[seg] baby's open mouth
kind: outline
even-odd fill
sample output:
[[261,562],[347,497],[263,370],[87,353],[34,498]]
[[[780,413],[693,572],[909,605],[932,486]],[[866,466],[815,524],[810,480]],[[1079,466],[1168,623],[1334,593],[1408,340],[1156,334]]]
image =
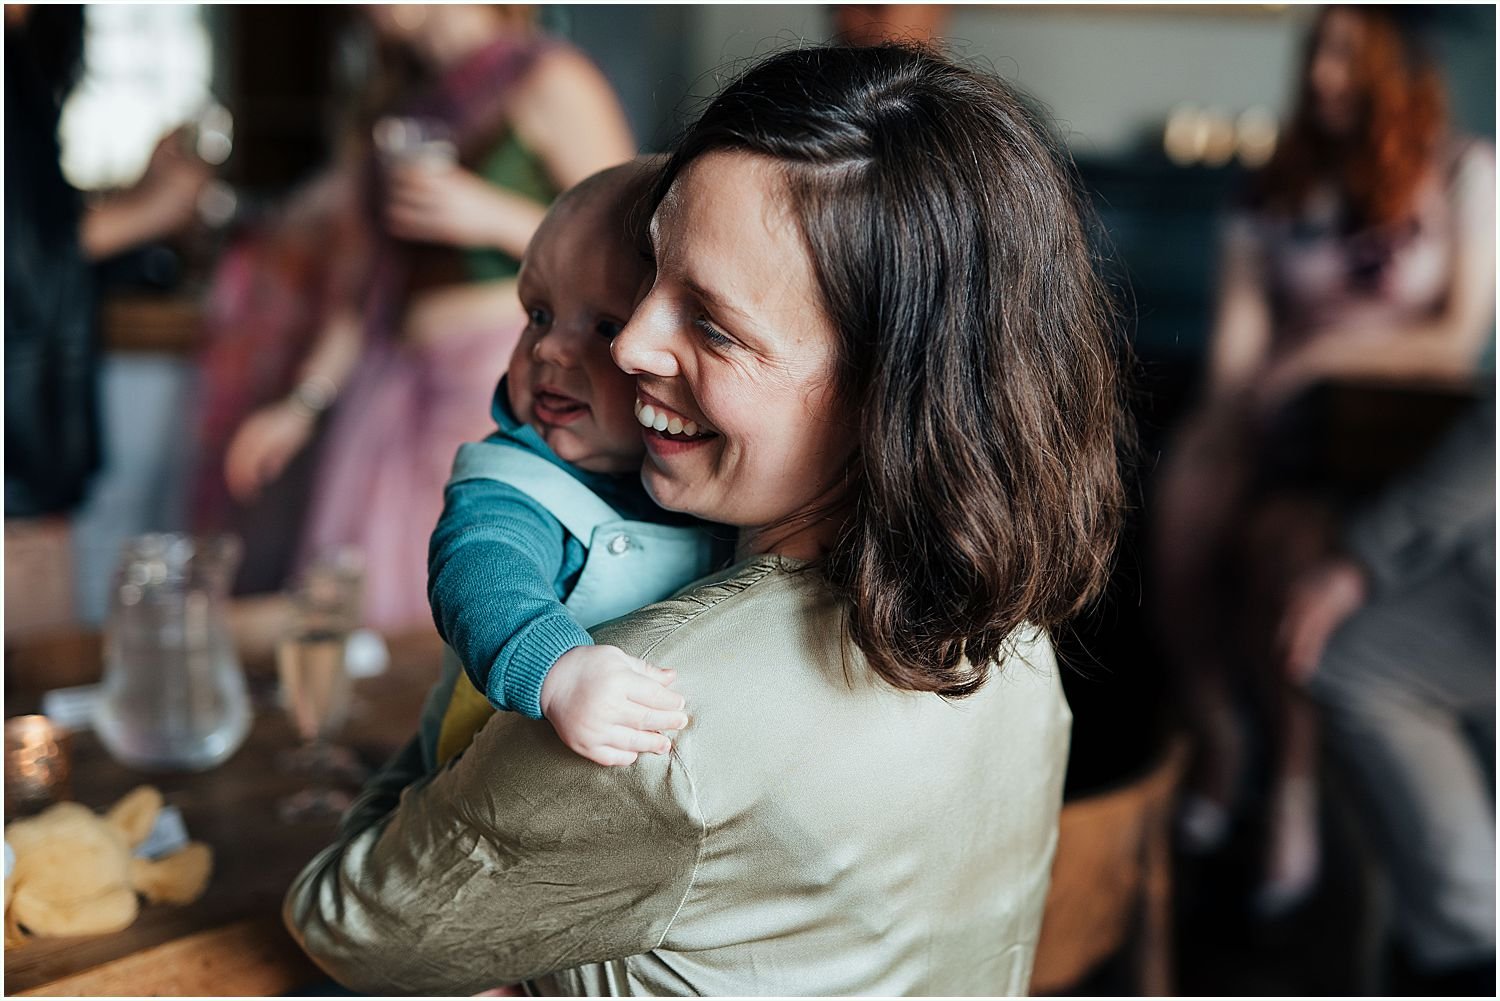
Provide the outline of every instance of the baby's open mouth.
[[551,423],[558,423],[581,416],[589,411],[590,406],[575,398],[545,390],[537,390],[534,395],[534,407],[538,417],[544,421]]
[[635,402],[635,412],[638,422],[644,427],[666,435],[682,438],[698,438],[712,436],[713,433],[701,427],[694,421],[672,413],[659,405],[648,404],[637,398]]

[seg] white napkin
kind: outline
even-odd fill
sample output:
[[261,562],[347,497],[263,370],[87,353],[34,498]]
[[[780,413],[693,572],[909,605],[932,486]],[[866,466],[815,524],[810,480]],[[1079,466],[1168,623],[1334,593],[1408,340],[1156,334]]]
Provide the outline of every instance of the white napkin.
[[65,730],[80,731],[91,729],[94,708],[102,686],[94,684],[51,690],[43,694],[41,712],[57,726]]
[[152,829],[146,838],[134,851],[135,856],[153,860],[169,855],[179,850],[188,843],[187,831],[181,814],[177,807],[169,805],[160,810]]
[[381,675],[389,665],[390,657],[388,647],[380,634],[370,629],[359,629],[352,632],[347,638],[345,650],[345,667],[349,677],[357,679]]

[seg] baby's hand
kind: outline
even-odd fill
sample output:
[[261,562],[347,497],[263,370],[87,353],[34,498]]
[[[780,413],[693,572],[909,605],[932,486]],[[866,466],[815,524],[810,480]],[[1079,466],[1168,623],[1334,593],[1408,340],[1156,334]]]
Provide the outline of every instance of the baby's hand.
[[565,744],[580,755],[602,765],[630,765],[643,753],[666,754],[671,748],[671,741],[659,731],[679,730],[687,725],[683,696],[668,689],[676,673],[633,657],[614,646],[577,646],[559,658],[545,678],[541,694],[541,708]]

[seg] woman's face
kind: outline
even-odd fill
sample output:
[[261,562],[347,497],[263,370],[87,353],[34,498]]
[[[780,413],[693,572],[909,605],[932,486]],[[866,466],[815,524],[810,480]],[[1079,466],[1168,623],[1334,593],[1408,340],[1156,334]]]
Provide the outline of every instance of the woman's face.
[[1356,67],[1361,48],[1365,42],[1365,25],[1353,11],[1335,8],[1323,21],[1315,40],[1308,68],[1307,84],[1313,112],[1320,127],[1330,135],[1343,136],[1350,134],[1358,125],[1361,112],[1361,95],[1358,88]]
[[427,25],[430,12],[421,4],[368,4],[362,8],[379,35],[389,41],[400,44],[410,44],[419,39]]
[[829,531],[828,522],[800,517],[835,499],[852,446],[852,429],[840,420],[831,382],[836,331],[822,307],[810,255],[788,205],[783,181],[774,160],[740,153],[712,153],[695,160],[676,180],[651,222],[657,278],[611,349],[617,365],[636,377],[638,418],[647,450],[642,477],[649,494],[663,507],[750,529],[749,550],[811,556]]
[[502,5],[484,4],[366,4],[364,8],[365,14],[379,36],[389,42],[405,47],[420,59],[435,67],[449,65],[490,40],[496,33],[507,29],[526,30],[527,24],[523,14],[508,18]]

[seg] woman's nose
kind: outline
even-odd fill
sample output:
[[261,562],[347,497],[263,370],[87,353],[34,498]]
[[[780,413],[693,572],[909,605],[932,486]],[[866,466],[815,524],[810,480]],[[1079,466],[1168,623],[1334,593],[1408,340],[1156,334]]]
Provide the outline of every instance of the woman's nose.
[[674,349],[674,331],[671,319],[671,311],[648,295],[639,305],[626,325],[611,343],[611,354],[618,368],[630,375],[648,374],[665,377],[676,376],[679,371],[678,359]]

